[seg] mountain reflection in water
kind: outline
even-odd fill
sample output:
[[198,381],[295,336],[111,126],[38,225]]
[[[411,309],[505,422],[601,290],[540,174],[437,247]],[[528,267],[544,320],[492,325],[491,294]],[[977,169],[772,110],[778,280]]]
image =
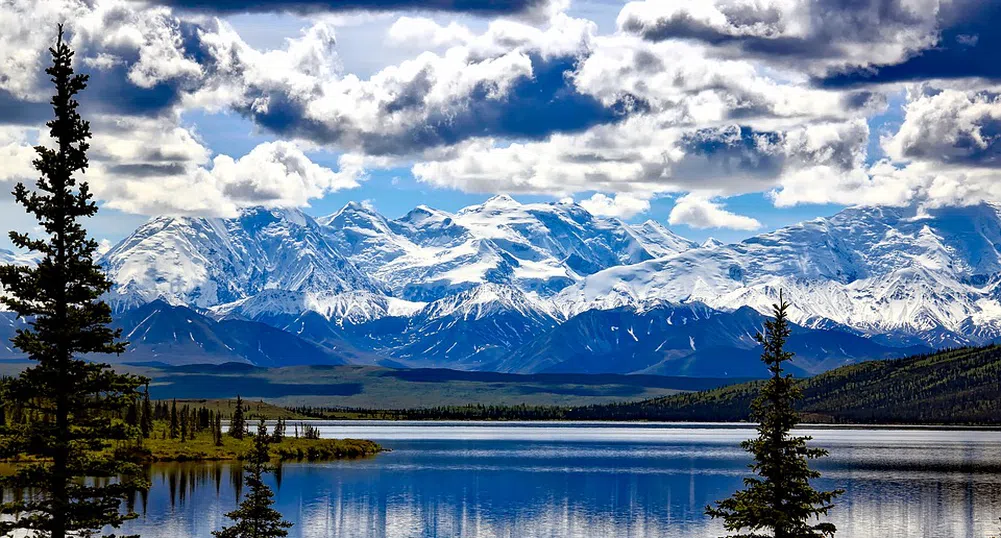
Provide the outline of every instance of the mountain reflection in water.
[[[277,508],[294,524],[290,537],[412,538],[419,537],[683,538],[720,536],[722,528],[702,515],[705,505],[739,488],[748,461],[735,442],[752,434],[752,430],[685,427],[562,425],[381,425],[367,432],[394,451],[371,459],[344,462],[284,464],[268,481],[276,491]],[[825,476],[817,485],[847,489],[831,516],[842,536],[860,538],[969,537],[984,538],[1001,532],[1001,432],[817,429],[816,444],[829,447],[833,455],[819,465]],[[150,538],[204,537],[228,522],[223,514],[235,507],[243,489],[240,464],[222,463],[157,464],[150,468],[153,489],[140,501],[144,515],[121,530]],[[366,427],[332,425],[323,432],[334,435],[366,433],[337,429]]]

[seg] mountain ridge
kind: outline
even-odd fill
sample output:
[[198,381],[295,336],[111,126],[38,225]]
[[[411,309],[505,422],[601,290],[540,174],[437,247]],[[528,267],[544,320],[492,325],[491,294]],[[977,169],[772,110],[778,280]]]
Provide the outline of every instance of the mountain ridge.
[[[654,220],[632,225],[616,218],[598,217],[573,202],[523,204],[503,194],[452,213],[420,205],[396,220],[384,217],[368,204],[353,202],[326,216],[314,218],[297,209],[246,208],[237,218],[155,217],[113,248],[100,260],[117,285],[108,296],[118,317],[159,299],[213,320],[261,323],[301,337],[327,352],[343,353],[365,364],[513,371],[604,371],[723,376],[753,368],[751,335],[782,289],[793,299],[792,322],[826,345],[803,348],[803,373],[812,373],[872,356],[889,357],[923,349],[989,343],[1001,337],[1001,210],[994,204],[921,210],[917,208],[858,207],[771,231],[728,245],[710,239],[701,244],[682,238]],[[688,326],[667,325],[673,313],[694,309],[712,314]],[[697,333],[709,317],[721,324],[707,334]],[[638,322],[659,328],[650,335]]]

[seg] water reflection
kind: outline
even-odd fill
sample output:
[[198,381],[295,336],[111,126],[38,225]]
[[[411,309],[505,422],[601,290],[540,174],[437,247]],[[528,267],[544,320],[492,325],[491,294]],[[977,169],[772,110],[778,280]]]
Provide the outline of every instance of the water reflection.
[[[275,490],[278,507],[295,524],[290,537],[412,538],[417,537],[684,538],[718,536],[723,530],[701,514],[705,505],[739,488],[747,460],[733,442],[747,436],[747,430],[676,428],[659,431],[654,427],[592,428],[493,426],[440,431],[378,425],[379,431],[357,432],[356,437],[376,437],[395,451],[369,460],[315,464],[287,464],[268,481]],[[821,430],[813,433],[833,454],[822,466],[825,476],[819,487],[843,487],[847,492],[831,515],[843,537],[986,537],[999,532],[997,516],[1001,514],[1001,433],[975,432],[870,432],[846,430]],[[239,464],[159,464],[150,469],[153,488],[143,503],[145,515],[122,530],[148,537],[205,537],[225,523],[223,514],[235,507],[243,486]],[[343,436],[339,428],[359,426],[329,426],[328,434]]]

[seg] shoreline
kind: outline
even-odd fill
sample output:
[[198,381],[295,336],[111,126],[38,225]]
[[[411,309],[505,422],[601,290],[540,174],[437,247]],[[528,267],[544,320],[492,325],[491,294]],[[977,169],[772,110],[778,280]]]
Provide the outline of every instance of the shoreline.
[[[251,451],[253,440],[252,435],[243,439],[227,438],[221,447],[199,439],[183,442],[173,439],[148,439],[143,447],[115,450],[117,456],[141,463],[182,462],[207,462],[240,461]],[[388,450],[374,441],[358,439],[320,439],[286,438],[272,444],[270,448],[273,459],[283,462],[296,461],[331,461],[368,458]]]
[[[515,419],[425,419],[355,418],[332,417],[328,418],[310,417],[296,420],[296,422],[314,423],[319,422],[335,423],[432,424],[509,424],[578,425],[638,425],[661,426],[713,426],[723,428],[754,427],[758,423],[747,421],[669,421],[647,420],[561,420],[543,419],[537,420]],[[915,430],[956,430],[1001,431],[1001,424],[893,423],[801,422],[797,427],[799,429],[815,427],[829,429]]]

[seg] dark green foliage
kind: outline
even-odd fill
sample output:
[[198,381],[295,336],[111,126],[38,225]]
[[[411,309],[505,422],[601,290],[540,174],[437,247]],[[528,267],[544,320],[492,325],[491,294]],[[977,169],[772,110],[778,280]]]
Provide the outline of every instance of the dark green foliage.
[[169,428],[169,436],[172,440],[178,438],[179,434],[179,419],[176,404],[176,400],[172,401],[170,409]]
[[817,491],[809,481],[820,477],[820,473],[809,468],[809,460],[828,455],[826,450],[808,447],[809,437],[793,436],[789,433],[800,421],[799,414],[792,405],[802,397],[802,390],[792,377],[783,373],[783,364],[794,356],[783,348],[790,332],[787,318],[788,305],[780,293],[779,304],[774,305],[774,320],[766,322],[765,335],[757,334],[756,338],[763,347],[762,361],[766,363],[771,374],[752,404],[752,417],[758,421],[758,437],[741,443],[742,448],[753,455],[755,462],[749,466],[756,476],[744,479],[745,489],[738,491],[731,497],[706,508],[706,513],[714,518],[721,518],[727,531],[750,531],[733,536],[744,538],[818,538],[835,535],[836,528],[832,523],[816,521],[833,507],[833,499],[843,491]]
[[281,442],[285,436],[286,428],[286,421],[280,418],[276,420],[276,422],[272,438],[273,442]]
[[142,410],[140,424],[140,428],[142,436],[145,439],[150,438],[153,428],[154,413],[149,396],[148,384],[147,383],[143,396]]
[[138,426],[139,420],[139,406],[137,401],[135,399],[129,403],[125,419],[126,423],[131,426]]
[[259,423],[257,434],[254,438],[254,448],[245,461],[246,471],[244,482],[249,491],[237,510],[225,515],[234,521],[234,525],[211,533],[218,538],[280,538],[288,535],[287,529],[292,527],[291,523],[283,520],[282,514],[273,508],[274,496],[272,491],[263,481],[263,475],[274,470],[271,465],[270,446],[271,440],[263,419]]
[[181,410],[180,417],[180,439],[182,443],[186,441],[188,437],[189,428],[188,407],[184,405]]
[[[873,361],[842,367],[811,378],[799,380],[804,396],[796,407],[812,420],[840,423],[877,423],[998,424],[1001,417],[1001,348],[996,345],[978,348],[963,348],[893,360]],[[763,382],[752,382],[696,393],[690,393],[638,402],[590,408],[589,414],[614,419],[721,421],[749,420],[750,405],[761,389]]]
[[243,403],[241,398],[237,395],[236,407],[234,411],[233,416],[230,422],[229,435],[237,439],[243,439],[246,431]]
[[[86,182],[77,183],[75,175],[86,171],[90,127],[78,114],[75,95],[86,87],[87,76],[73,74],[72,52],[64,41],[61,26],[55,47],[50,49],[53,64],[46,70],[57,90],[51,101],[55,116],[47,125],[56,148],[35,147],[38,157],[33,163],[40,176],[33,191],[19,183],[13,190],[14,199],[38,220],[39,234],[10,232],[13,245],[41,255],[36,267],[0,266],[0,282],[7,291],[1,302],[29,322],[29,328],[18,330],[11,343],[37,363],[5,385],[2,400],[13,403],[19,415],[15,424],[5,429],[0,437],[0,459],[26,455],[35,458],[34,463],[17,466],[14,473],[0,477],[0,488],[26,492],[0,504],[0,534],[9,537],[19,528],[29,536],[42,535],[53,538],[98,534],[106,526],[116,527],[136,514],[121,512],[121,505],[137,491],[146,487],[136,467],[105,456],[101,451],[116,441],[133,441],[140,432],[120,419],[121,414],[139,395],[140,377],[114,373],[107,365],[79,359],[83,354],[122,353],[126,343],[118,341],[121,333],[110,328],[112,310],[99,298],[111,288],[111,283],[93,259],[98,243],[88,238],[80,220],[98,212]],[[111,482],[104,477],[120,477]]]

